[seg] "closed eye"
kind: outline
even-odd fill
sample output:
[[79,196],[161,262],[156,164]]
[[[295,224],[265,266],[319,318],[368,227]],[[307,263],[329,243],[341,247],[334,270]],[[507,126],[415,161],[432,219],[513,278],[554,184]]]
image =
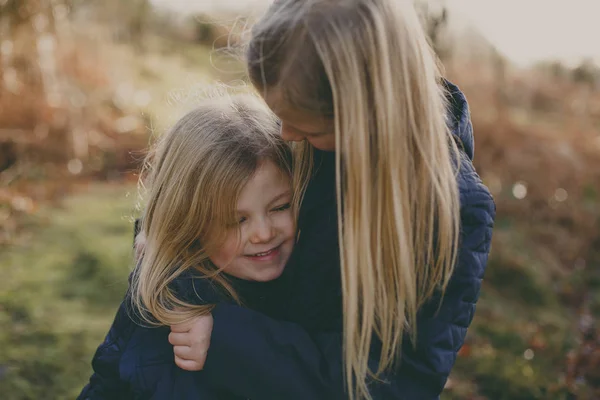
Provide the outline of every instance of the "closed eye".
[[272,211],[278,212],[288,210],[291,206],[290,202],[285,204],[280,206],[273,209]]
[[296,132],[301,135],[307,137],[317,137],[322,136],[327,134],[329,132],[307,132],[296,129]]

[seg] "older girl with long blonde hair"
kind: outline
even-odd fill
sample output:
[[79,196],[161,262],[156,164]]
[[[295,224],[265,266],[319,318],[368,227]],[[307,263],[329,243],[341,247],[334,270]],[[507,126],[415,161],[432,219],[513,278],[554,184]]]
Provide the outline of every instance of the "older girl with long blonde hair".
[[[241,308],[225,313],[225,306],[197,321],[215,320],[211,329],[195,330],[193,326],[171,343],[199,351],[192,339],[199,331],[211,336],[207,361],[194,365],[212,380],[253,399],[436,399],[442,391],[472,319],[490,247],[495,208],[492,197],[472,167],[473,139],[467,102],[458,88],[444,79],[411,2],[407,0],[277,0],[253,28],[247,52],[249,77],[268,105],[282,121],[281,134],[285,140],[302,142],[295,151],[298,173],[310,177],[299,215],[300,240],[283,277],[285,289],[271,301],[281,304],[274,320]],[[237,353],[241,362],[227,363]],[[228,332],[242,330],[239,337]],[[240,335],[252,338],[251,344]]]

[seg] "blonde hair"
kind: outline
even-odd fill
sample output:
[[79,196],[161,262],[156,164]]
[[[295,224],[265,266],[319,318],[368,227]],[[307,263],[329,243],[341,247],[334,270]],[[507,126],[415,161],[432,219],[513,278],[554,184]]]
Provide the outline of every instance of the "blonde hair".
[[[345,376],[350,398],[370,398],[366,377],[377,378],[399,360],[403,336],[406,331],[415,345],[417,328],[417,311],[438,291],[443,292],[449,281],[457,258],[460,214],[457,181],[458,150],[446,123],[446,106],[444,85],[438,65],[412,4],[398,0],[276,0],[267,13],[254,27],[247,51],[250,79],[265,97],[267,91],[274,91],[286,106],[309,116],[327,116],[335,122],[338,217],[343,297]],[[379,370],[369,371],[368,362],[373,332],[382,341]]]
[[170,284],[187,270],[196,269],[203,278],[212,280],[221,292],[239,301],[238,297],[229,282],[212,263],[207,256],[223,243],[228,228],[236,222],[235,212],[239,195],[247,181],[251,178],[262,161],[269,160],[275,163],[282,172],[291,175],[291,149],[280,137],[278,120],[257,96],[239,95],[234,97],[224,96],[208,99],[178,121],[169,132],[162,136],[148,156],[145,184],[147,188],[147,201],[143,211],[141,231],[145,236],[145,246],[133,275],[131,293],[134,310],[143,322],[152,325],[172,325],[209,312],[212,306],[192,304],[173,290]]

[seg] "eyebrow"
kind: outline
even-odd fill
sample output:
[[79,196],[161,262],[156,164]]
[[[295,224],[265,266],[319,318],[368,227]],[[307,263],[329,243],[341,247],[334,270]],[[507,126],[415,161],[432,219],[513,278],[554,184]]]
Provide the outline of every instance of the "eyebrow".
[[327,132],[318,132],[312,133],[304,132],[304,136],[310,137],[313,136],[319,136],[327,134]]
[[273,205],[275,203],[285,197],[291,196],[291,191],[287,190],[288,191],[283,192],[274,198],[273,198],[269,204],[269,206]]

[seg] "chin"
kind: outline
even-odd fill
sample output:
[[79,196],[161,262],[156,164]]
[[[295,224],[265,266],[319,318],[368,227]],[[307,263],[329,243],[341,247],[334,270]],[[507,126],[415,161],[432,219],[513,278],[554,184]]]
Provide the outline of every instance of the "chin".
[[331,138],[327,140],[319,139],[315,140],[307,139],[308,142],[314,147],[319,150],[329,152],[335,152],[336,150],[336,145],[335,141],[332,136],[332,138]]
[[253,280],[259,282],[266,282],[274,280],[280,277],[285,269],[285,265],[280,267],[271,269],[267,271],[264,271],[263,273],[253,277]]

